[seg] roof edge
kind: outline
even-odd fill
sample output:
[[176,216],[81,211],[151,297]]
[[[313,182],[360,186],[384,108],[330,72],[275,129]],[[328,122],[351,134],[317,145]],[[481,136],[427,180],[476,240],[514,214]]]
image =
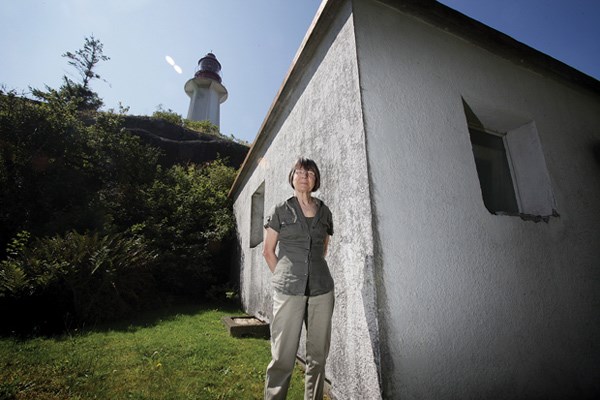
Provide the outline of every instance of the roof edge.
[[552,73],[557,77],[590,91],[600,94],[600,81],[555,58],[542,52],[460,12],[435,0],[375,0],[381,3],[411,15],[478,46],[526,68],[534,70],[541,70]]
[[[375,0],[381,3],[411,15],[476,45],[526,68],[546,71],[567,82],[600,95],[600,81],[558,60],[464,14],[434,0]],[[227,197],[235,199],[241,186],[247,177],[249,166],[257,157],[257,153],[268,138],[268,129],[278,113],[277,106],[284,101],[298,71],[310,55],[319,34],[327,29],[329,25],[322,22],[331,16],[340,4],[350,0],[323,0],[298,50],[278,91],[241,166]]]
[[320,22],[331,15],[336,7],[346,0],[322,0],[313,20],[291,63],[287,73],[272,103],[247,154],[241,166],[229,192],[227,197],[235,199],[242,184],[246,177],[248,168],[250,164],[256,157],[256,153],[268,138],[266,133],[274,118],[277,114],[277,106],[284,101],[288,90],[292,85],[294,76],[301,67],[304,60],[313,52],[309,51],[317,44],[314,43],[319,33],[327,29],[328,25]]

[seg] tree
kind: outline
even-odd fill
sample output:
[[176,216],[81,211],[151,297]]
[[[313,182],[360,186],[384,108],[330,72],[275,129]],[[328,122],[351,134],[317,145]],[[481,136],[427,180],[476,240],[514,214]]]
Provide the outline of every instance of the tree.
[[69,58],[69,65],[72,65],[79,73],[82,79],[81,85],[85,89],[89,89],[89,82],[93,79],[101,79],[101,77],[95,70],[97,64],[101,61],[106,61],[111,59],[103,54],[103,44],[93,36],[86,37],[83,49],[79,49],[75,53],[67,52],[61,56]]
[[[87,175],[82,168],[83,159],[82,155],[86,147],[85,139],[80,133],[85,128],[76,117],[72,103],[57,102],[37,103],[19,97],[12,93],[0,94],[0,167],[2,178],[2,190],[0,194],[0,256],[4,251],[5,245],[18,231],[27,230],[36,235],[55,234],[68,220],[76,217],[77,221],[82,221],[81,214],[85,213],[92,219],[89,211],[90,191],[80,189],[88,186],[95,177]],[[80,227],[70,224],[68,228],[72,229]]]
[[158,254],[157,267],[154,271],[157,282],[165,292],[203,297],[211,286],[227,282],[229,270],[222,259],[224,251],[220,248],[233,232],[235,224],[230,201],[226,196],[237,172],[219,159],[200,167],[193,165],[184,166],[176,165],[162,172],[146,191],[146,203],[144,207],[145,220],[131,229],[137,235],[142,235],[149,243],[149,247]]
[[[0,313],[3,317],[2,328],[12,326],[9,322],[60,323],[70,317],[81,323],[93,323],[135,311],[149,305],[163,294],[185,294],[200,297],[208,295],[228,279],[226,244],[234,231],[234,218],[227,194],[236,172],[220,160],[200,166],[176,166],[166,169],[159,166],[160,149],[151,147],[124,129],[123,112],[98,112],[101,101],[88,85],[94,79],[101,79],[94,69],[100,61],[108,60],[99,41],[92,37],[86,39],[82,50],[64,55],[79,73],[82,81],[76,83],[65,76],[62,88],[33,91],[42,101],[34,101],[0,87],[0,265]],[[218,128],[202,121],[201,126],[218,134]],[[158,110],[171,117],[172,111]]]
[[99,79],[103,80],[97,72],[97,65],[102,61],[110,60],[110,57],[104,55],[103,44],[93,36],[86,37],[83,48],[73,52],[66,52],[61,56],[69,59],[68,64],[74,67],[79,75],[81,80],[77,82],[63,75],[63,85],[57,90],[46,86],[46,91],[36,89],[32,89],[33,96],[45,101],[56,100],[66,102],[74,102],[78,110],[91,110],[96,111],[104,104],[98,95],[90,87],[90,82],[94,79]]

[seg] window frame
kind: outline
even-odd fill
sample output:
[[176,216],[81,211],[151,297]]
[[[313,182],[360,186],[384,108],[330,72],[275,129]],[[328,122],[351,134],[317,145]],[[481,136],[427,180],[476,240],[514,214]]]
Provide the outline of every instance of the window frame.
[[[519,111],[504,111],[486,104],[479,100],[467,101],[463,96],[462,100],[466,125],[466,133],[469,137],[470,149],[475,162],[475,156],[470,132],[472,129],[484,133],[502,137],[504,147],[518,211],[514,212],[491,211],[486,207],[492,215],[515,215],[527,220],[548,222],[550,217],[559,217],[549,172],[547,167],[540,137],[534,120],[524,115]],[[481,189],[481,180],[478,171],[476,173]]]
[[503,148],[504,161],[506,164],[506,168],[510,178],[510,185],[513,191],[507,195],[514,201],[516,209],[512,210],[509,206],[506,210],[498,209],[492,210],[486,200],[489,189],[488,188],[489,183],[483,181],[478,167],[477,172],[485,208],[491,213],[497,215],[510,215],[519,214],[521,210],[521,203],[519,197],[518,188],[515,175],[509,148],[506,139],[506,133],[500,132],[494,130],[481,127],[474,124],[468,124],[469,136],[476,165],[477,167],[478,161],[473,146],[486,147],[480,143],[474,143],[472,138],[474,130],[477,134],[486,135],[490,135],[496,138],[500,138]]
[[265,189],[265,182],[263,181],[254,192],[251,197],[250,218],[250,224],[249,247],[254,248],[261,244],[264,239],[263,229],[264,219]]

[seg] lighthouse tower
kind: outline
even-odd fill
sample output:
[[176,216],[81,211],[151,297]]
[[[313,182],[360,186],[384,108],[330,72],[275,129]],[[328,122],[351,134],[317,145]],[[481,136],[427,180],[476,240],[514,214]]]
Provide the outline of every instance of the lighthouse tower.
[[187,81],[184,87],[185,91],[190,98],[190,103],[188,111],[187,119],[195,121],[207,120],[217,126],[220,126],[220,104],[227,100],[228,92],[221,82],[222,80],[220,75],[221,65],[213,53],[208,53],[205,57],[201,58],[198,63],[198,67],[193,78]]

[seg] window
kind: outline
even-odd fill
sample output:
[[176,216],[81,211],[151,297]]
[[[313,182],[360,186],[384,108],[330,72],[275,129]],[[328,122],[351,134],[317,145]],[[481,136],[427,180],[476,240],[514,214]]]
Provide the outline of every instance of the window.
[[557,216],[555,201],[538,133],[534,122],[513,113],[504,112],[475,103],[463,101],[471,144],[484,205],[493,214],[520,215],[523,219],[548,221],[550,216]]
[[262,243],[263,239],[264,203],[265,183],[263,182],[258,188],[252,196],[251,201],[250,247],[253,248]]
[[501,212],[510,213],[518,213],[519,211],[514,188],[513,180],[507,158],[506,150],[503,136],[493,133],[489,133],[476,128],[469,128],[470,135],[477,172],[479,179],[484,203],[486,207],[493,214]]

